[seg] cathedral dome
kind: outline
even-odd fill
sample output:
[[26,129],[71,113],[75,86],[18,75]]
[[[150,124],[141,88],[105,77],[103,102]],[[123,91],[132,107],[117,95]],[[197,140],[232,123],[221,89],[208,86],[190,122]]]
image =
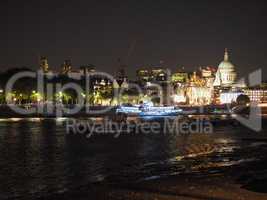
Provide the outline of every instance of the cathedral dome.
[[229,57],[227,49],[225,51],[224,60],[219,64],[218,69],[220,70],[235,71],[235,68],[233,64],[229,61]]
[[227,49],[225,51],[224,60],[219,64],[215,79],[214,84],[212,85],[217,86],[232,86],[234,83],[236,79],[236,74],[234,65],[229,61],[229,57]]
[[223,61],[223,63],[222,61],[218,67],[218,69],[223,70],[231,71],[235,71],[235,67],[234,66],[231,62],[225,61]]

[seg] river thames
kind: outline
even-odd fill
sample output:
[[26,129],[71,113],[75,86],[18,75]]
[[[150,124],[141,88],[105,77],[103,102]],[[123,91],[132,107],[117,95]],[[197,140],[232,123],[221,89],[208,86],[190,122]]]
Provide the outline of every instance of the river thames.
[[75,134],[66,134],[66,126],[67,118],[51,119],[32,118],[26,119],[13,118],[0,120],[0,199],[8,198],[15,199],[19,197],[30,198],[43,197],[49,195],[65,193],[85,186],[99,183],[134,184],[144,181],[160,179],[165,177],[185,175],[210,175],[224,173],[224,169],[234,166],[253,166],[248,173],[250,179],[267,178],[267,165],[267,144],[266,125],[260,133],[254,132],[243,126],[233,125],[215,126],[212,133],[206,134],[183,135],[163,134],[156,134],[121,135],[117,138],[107,135],[99,135],[89,138]]

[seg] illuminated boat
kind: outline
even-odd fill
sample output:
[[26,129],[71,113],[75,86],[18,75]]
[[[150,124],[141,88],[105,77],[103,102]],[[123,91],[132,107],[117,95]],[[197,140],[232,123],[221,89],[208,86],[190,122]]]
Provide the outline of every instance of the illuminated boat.
[[137,115],[142,112],[140,108],[140,106],[125,105],[121,105],[123,106],[119,106],[116,110],[116,113],[119,114],[133,115]]
[[124,105],[118,106],[116,110],[116,114],[124,114],[128,116],[131,115],[138,116],[142,118],[145,117],[166,117],[177,116],[180,114],[182,114],[183,110],[179,108],[177,108],[173,106],[153,106],[149,104],[144,104],[142,105]]
[[139,113],[139,115],[141,118],[148,117],[153,117],[157,118],[162,117],[168,117],[177,116],[183,112],[183,110],[178,108],[172,107],[174,106],[168,106],[156,107],[152,106],[154,107],[148,107],[143,109],[142,112]]

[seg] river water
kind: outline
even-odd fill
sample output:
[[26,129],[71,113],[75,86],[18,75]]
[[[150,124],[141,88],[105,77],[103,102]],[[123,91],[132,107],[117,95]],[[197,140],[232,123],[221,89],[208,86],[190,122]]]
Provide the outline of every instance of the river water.
[[173,175],[197,173],[204,169],[205,173],[213,173],[209,168],[244,164],[266,159],[267,145],[265,128],[259,134],[241,126],[215,126],[212,134],[198,134],[182,136],[170,134],[154,134],[122,135],[117,138],[107,135],[98,136],[87,138],[81,135],[66,134],[65,119],[42,119],[38,118],[26,119],[1,119],[0,124],[0,198],[32,196],[37,197],[53,193],[61,193],[90,184],[98,182],[105,182],[124,183],[135,182]]

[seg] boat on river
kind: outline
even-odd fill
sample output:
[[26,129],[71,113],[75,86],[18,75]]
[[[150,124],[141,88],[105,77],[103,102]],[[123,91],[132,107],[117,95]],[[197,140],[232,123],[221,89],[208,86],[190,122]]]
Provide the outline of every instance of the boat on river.
[[171,117],[175,117],[181,114],[182,114],[183,110],[174,106],[150,106],[144,105],[138,106],[126,105],[122,105],[124,106],[119,106],[116,110],[116,115],[120,115],[133,116],[143,119],[158,119]]

